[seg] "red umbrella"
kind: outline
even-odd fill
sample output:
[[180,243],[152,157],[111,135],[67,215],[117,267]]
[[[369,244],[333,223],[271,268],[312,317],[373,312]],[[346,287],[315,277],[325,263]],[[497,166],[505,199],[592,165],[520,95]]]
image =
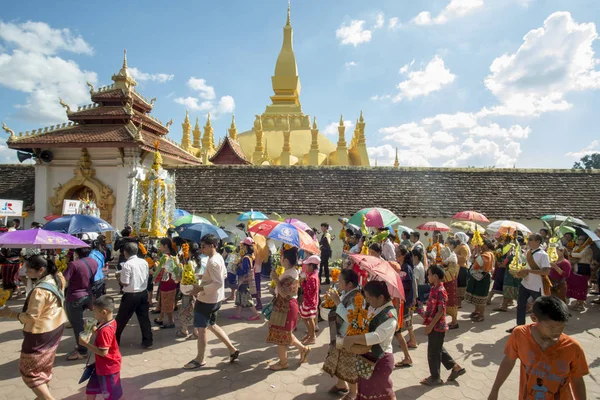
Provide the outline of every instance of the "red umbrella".
[[61,215],[48,215],[44,217],[45,220],[49,222],[61,217]]
[[415,229],[426,231],[436,231],[445,232],[450,230],[450,227],[440,222],[434,221],[430,221],[420,225]]
[[378,257],[358,254],[354,254],[349,257],[358,265],[360,269],[367,271],[374,279],[386,282],[390,295],[394,298],[398,298],[405,300],[404,290],[400,276],[388,262]]
[[320,254],[320,250],[317,242],[303,230],[289,223],[272,220],[266,220],[257,222],[248,228],[248,232],[258,234],[274,240],[276,240],[307,251],[314,254]]
[[478,222],[483,223],[489,223],[489,222],[488,218],[484,215],[475,211],[463,211],[454,215],[452,218],[453,219],[468,221]]

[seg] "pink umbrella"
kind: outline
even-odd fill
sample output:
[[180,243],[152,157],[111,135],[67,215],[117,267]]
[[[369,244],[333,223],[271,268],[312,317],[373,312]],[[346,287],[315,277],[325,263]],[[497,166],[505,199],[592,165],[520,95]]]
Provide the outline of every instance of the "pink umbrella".
[[386,282],[390,295],[394,298],[399,298],[405,301],[405,294],[400,276],[388,262],[378,257],[358,254],[354,254],[349,257],[358,265],[360,269],[367,271],[374,279]]
[[488,218],[484,215],[480,213],[473,211],[463,211],[454,215],[452,218],[453,219],[468,221],[478,222],[483,223],[489,223],[489,222]]
[[420,225],[415,229],[426,231],[436,231],[445,232],[450,230],[450,227],[440,222],[435,221],[431,221]]

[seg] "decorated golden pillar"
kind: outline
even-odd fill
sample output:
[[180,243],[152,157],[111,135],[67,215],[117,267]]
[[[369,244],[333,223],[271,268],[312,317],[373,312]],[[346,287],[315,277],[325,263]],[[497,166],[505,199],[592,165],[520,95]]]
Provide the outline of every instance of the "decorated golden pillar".
[[319,166],[319,150],[318,139],[319,131],[317,126],[316,117],[314,117],[311,132],[311,147],[309,151],[308,165],[315,166]]
[[291,165],[291,143],[290,145],[291,129],[289,115],[287,118],[287,129],[283,132],[284,138],[282,152],[280,158],[280,165],[287,166]]
[[396,146],[395,156],[394,167],[399,167],[398,149]]
[[134,236],[148,236],[152,238],[158,238],[166,236],[169,227],[174,215],[176,194],[174,181],[170,175],[162,167],[162,157],[158,150],[158,140],[155,144],[155,148],[153,164],[149,171],[140,177],[136,176],[130,186],[129,195],[129,201],[132,201],[135,195],[133,211],[127,210],[128,216],[130,212]]
[[201,131],[200,129],[198,117],[197,116],[195,126],[193,132],[193,146],[198,149],[202,148],[201,147],[200,139],[201,135]]
[[343,115],[341,115],[339,124],[338,129],[338,133],[339,135],[335,155],[336,165],[345,166],[349,166],[349,161],[347,144],[345,140],[345,131],[346,127],[345,127],[343,119]]

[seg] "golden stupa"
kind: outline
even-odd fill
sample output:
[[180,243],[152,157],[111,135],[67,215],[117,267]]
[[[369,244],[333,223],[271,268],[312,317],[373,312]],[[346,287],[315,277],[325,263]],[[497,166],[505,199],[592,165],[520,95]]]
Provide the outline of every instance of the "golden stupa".
[[[288,3],[287,22],[283,29],[284,33],[283,44],[276,63],[272,84],[274,94],[271,98],[272,104],[268,105],[263,115],[256,115],[252,129],[232,136],[230,131],[229,139],[237,142],[248,160],[256,165],[345,165],[369,166],[365,134],[365,123],[361,112],[349,143],[346,142],[346,128],[341,117],[338,129],[338,140],[335,144],[319,131],[315,117],[311,120],[309,115],[303,113],[300,101],[301,86],[293,46],[293,33],[290,17],[290,7]],[[184,133],[182,147],[199,155],[205,164],[211,164],[208,160],[216,151],[209,117],[201,145],[199,141],[200,132],[197,121],[193,144],[190,138],[191,125],[187,113],[183,126]]]

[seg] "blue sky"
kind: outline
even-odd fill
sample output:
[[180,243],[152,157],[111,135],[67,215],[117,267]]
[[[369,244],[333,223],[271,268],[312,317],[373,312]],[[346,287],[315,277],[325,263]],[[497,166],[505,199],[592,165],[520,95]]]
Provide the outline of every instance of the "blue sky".
[[[372,1],[292,0],[292,22],[296,57],[302,85],[301,101],[305,113],[316,116],[321,130],[337,141],[332,127],[342,114],[351,123],[362,109],[367,123],[367,139],[372,164],[391,165],[398,147],[401,166],[486,166],[532,168],[569,168],[580,156],[600,150],[598,126],[600,102],[600,66],[596,24],[600,22],[600,2],[589,0],[425,0],[421,1],[387,0]],[[216,136],[224,135],[233,111],[240,132],[251,128],[255,114],[262,114],[272,92],[270,82],[281,43],[287,5],[285,0],[178,1],[170,2],[148,0],[144,2],[19,1],[4,5],[0,17],[0,119],[17,132],[65,121],[65,113],[58,103],[59,96],[74,106],[90,103],[85,80],[101,85],[110,83],[110,76],[120,68],[123,48],[127,48],[129,66],[136,69],[139,91],[149,98],[158,97],[153,114],[164,122],[174,118],[170,136],[179,142],[186,108],[203,123],[207,112],[212,111]],[[0,162],[14,161],[14,153],[3,146],[7,135],[0,133]]]

